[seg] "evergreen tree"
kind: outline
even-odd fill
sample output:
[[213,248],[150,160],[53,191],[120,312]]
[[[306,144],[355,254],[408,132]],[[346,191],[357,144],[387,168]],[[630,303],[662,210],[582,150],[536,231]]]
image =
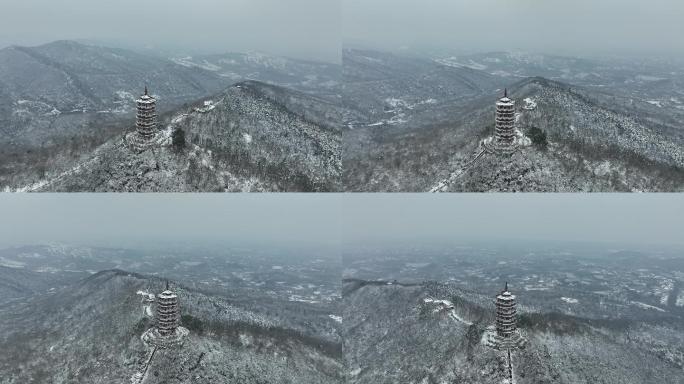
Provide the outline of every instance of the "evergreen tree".
[[546,149],[548,144],[546,131],[543,130],[537,127],[533,126],[526,130],[526,135],[531,139],[532,143],[542,149]]
[[184,149],[186,144],[185,134],[184,130],[180,128],[175,128],[172,134],[172,144],[175,149],[180,150]]

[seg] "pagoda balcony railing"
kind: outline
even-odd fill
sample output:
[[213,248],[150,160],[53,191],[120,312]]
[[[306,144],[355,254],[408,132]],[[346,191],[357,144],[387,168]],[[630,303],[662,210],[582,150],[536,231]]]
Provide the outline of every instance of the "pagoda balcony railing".
[[517,315],[516,311],[514,310],[510,311],[497,311],[497,316],[506,317],[513,317]]
[[517,314],[515,311],[507,312],[498,312],[497,310],[497,317],[500,318],[513,318],[518,315]]
[[159,310],[157,313],[160,315],[175,315],[179,312],[178,311],[177,309],[172,309],[168,310]]
[[516,306],[515,304],[509,305],[503,304],[499,304],[496,309],[497,313],[509,314],[517,312],[516,311]]
[[512,333],[516,331],[516,327],[497,327],[497,330],[501,332],[510,332]]
[[515,304],[515,298],[497,298],[495,302],[498,303],[502,303],[506,304],[510,303]]

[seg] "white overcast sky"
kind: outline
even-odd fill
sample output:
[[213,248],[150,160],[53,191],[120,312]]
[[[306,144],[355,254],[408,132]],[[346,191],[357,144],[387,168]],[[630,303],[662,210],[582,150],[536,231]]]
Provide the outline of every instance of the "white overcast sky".
[[69,244],[119,247],[137,246],[142,243],[155,248],[167,242],[174,244],[206,243],[211,244],[263,245],[314,246],[336,247],[340,239],[341,206],[339,196],[320,194],[96,194],[50,194],[16,195],[0,193],[0,247],[57,242]]
[[503,240],[577,242],[593,243],[598,242],[629,246],[658,245],[684,247],[682,219],[684,215],[684,194],[560,194],[548,193],[544,194],[457,194],[439,195],[417,194],[347,195],[343,202],[343,218],[344,242],[348,244],[380,243],[391,244],[408,242],[427,243],[431,241],[498,242]]
[[523,50],[545,53],[592,55],[635,54],[661,54],[680,55],[684,50],[684,1],[678,0],[343,0],[344,44],[364,44],[374,48],[396,50],[405,47],[416,49],[428,48],[447,48],[472,51]]
[[82,39],[115,43],[133,46],[162,48],[166,49],[178,47],[193,51],[211,53],[261,51],[286,56],[329,61],[338,61],[341,41],[340,0],[110,0],[3,0],[0,9],[0,46],[15,45],[36,45],[60,39]]
[[57,0],[6,0],[0,10],[0,45],[35,45],[61,39],[88,40],[134,47],[149,47],[169,50],[179,48],[190,53],[217,53],[229,51],[262,51],[279,55],[338,62],[342,41],[386,50],[437,48],[474,51],[513,50],[586,55],[627,54],[663,54],[678,55],[684,51],[684,1],[676,0],[194,0]]
[[169,240],[188,242],[208,240],[217,243],[320,245],[350,247],[368,242],[391,244],[408,241],[427,242],[432,240],[459,241],[541,240],[567,242],[603,242],[628,245],[648,245],[655,244],[683,246],[682,221],[684,214],[684,194],[447,194],[443,195],[421,194],[200,194],[32,194],[26,195],[0,194],[0,246],[55,242],[115,246],[147,239],[151,243]]

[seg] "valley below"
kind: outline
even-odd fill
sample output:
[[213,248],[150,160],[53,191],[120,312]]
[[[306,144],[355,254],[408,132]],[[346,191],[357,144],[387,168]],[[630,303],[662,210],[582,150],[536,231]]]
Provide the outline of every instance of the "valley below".
[[[146,257],[140,262],[141,251],[84,248],[52,245],[3,250],[0,284],[3,296],[0,306],[3,353],[0,361],[1,383],[51,382],[56,383],[87,382],[184,383],[195,382],[288,383],[343,383],[338,281],[329,277],[340,269],[325,258],[274,265],[277,255],[236,248],[228,259],[218,251],[202,260],[180,251],[160,258]],[[191,332],[182,346],[154,350],[141,341],[142,332],[155,326],[154,312],[146,300],[148,295],[161,292],[168,281],[181,300],[181,324]],[[94,270],[89,268],[120,267],[125,265],[129,270],[116,269]]]
[[[654,83],[638,74],[647,69],[637,65],[631,74],[616,62],[612,71],[607,63],[568,58],[494,53],[462,62],[435,57],[412,56],[350,49],[344,51],[345,104],[358,113],[352,118],[347,118],[343,150],[344,186],[349,191],[461,192],[539,192],[682,191],[684,187],[681,118],[681,109],[677,103],[661,104],[653,102],[654,94],[661,92],[660,97],[679,101],[676,86],[681,80],[680,72],[673,72]],[[544,134],[511,154],[485,154],[481,142],[494,133],[495,101],[503,95],[505,87],[516,104],[516,129],[521,137]],[[589,66],[600,67],[602,86],[598,87],[574,72]],[[652,63],[643,65],[653,72],[667,68]],[[492,62],[497,66],[476,65],[483,61]]]
[[[640,383],[654,381],[680,384],[684,365],[684,352],[681,339],[684,310],[681,261],[668,254],[646,256],[640,252],[595,249],[544,248],[529,253],[524,248],[463,246],[446,254],[438,247],[403,250],[359,250],[346,257],[343,292],[345,356],[349,383],[415,383],[438,382],[509,383],[506,352],[489,348],[485,334],[495,321],[494,297],[504,288],[505,279],[518,301],[518,327],[526,342],[524,347],[510,351],[514,383]],[[415,251],[424,255],[420,263],[413,261]]]
[[[339,65],[281,58],[255,53],[166,58],[151,54],[66,41],[59,41],[37,47],[11,47],[0,50],[0,100],[4,106],[0,111],[0,189],[7,191],[153,191],[157,192],[190,191],[327,191],[340,189],[340,108],[336,106],[339,96]],[[157,149],[142,154],[126,151],[121,144],[123,136],[134,130],[136,101],[147,85],[158,102],[159,128]],[[168,151],[175,128],[184,130],[186,151]],[[27,78],[32,71],[38,74],[35,78]]]

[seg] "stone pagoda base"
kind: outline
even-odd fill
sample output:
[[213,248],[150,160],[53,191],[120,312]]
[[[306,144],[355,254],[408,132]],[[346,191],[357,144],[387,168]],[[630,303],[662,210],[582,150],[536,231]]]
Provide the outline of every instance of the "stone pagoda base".
[[510,144],[502,144],[497,142],[494,137],[489,137],[480,142],[481,146],[487,153],[494,154],[511,154],[517,151],[519,148],[515,141]]
[[518,131],[516,136],[511,144],[502,144],[497,142],[493,136],[488,137],[480,142],[480,146],[488,153],[493,154],[511,154],[523,148],[531,145],[531,140]]
[[161,137],[161,132],[158,132],[154,135],[150,137],[146,137],[139,134],[138,132],[134,131],[135,132],[130,132],[125,135],[123,140],[125,145],[132,151],[138,153],[142,152],[152,147],[159,146]]
[[523,335],[521,334],[520,330],[516,330],[511,336],[505,338],[498,335],[495,326],[492,325],[486,329],[483,339],[485,345],[496,350],[512,350],[524,348],[527,342]]
[[141,340],[147,345],[148,345],[164,349],[176,347],[181,346],[189,334],[189,330],[183,327],[178,327],[173,335],[165,336],[160,335],[156,327],[148,330],[141,336]]

